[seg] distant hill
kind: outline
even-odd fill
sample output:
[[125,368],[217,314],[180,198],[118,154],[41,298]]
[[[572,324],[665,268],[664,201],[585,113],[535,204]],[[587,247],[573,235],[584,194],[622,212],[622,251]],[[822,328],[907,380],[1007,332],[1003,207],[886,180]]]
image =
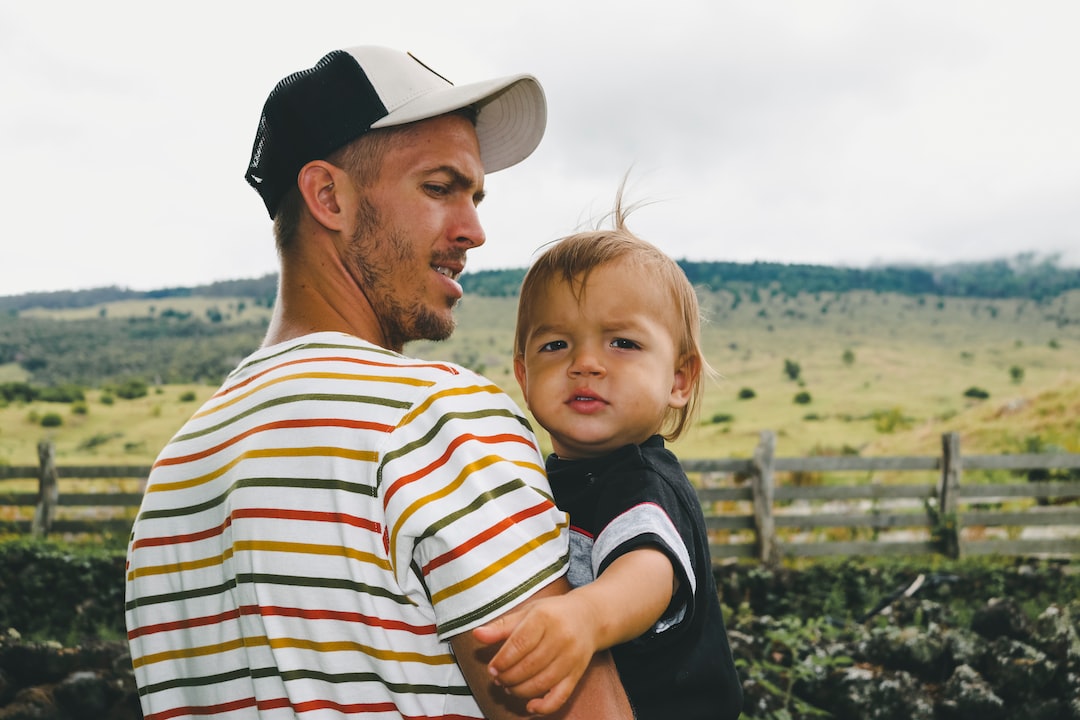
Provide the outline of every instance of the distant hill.
[[[776,292],[793,297],[801,293],[865,291],[900,294],[993,299],[1015,298],[1041,301],[1080,287],[1080,268],[1061,267],[1058,256],[1039,258],[1030,252],[1008,259],[937,266],[895,265],[860,268],[766,262],[745,263],[678,260],[693,285],[713,291],[725,290],[735,293]],[[109,302],[177,297],[217,297],[250,298],[255,304],[270,306],[276,294],[277,274],[268,274],[257,278],[223,281],[201,286],[168,288],[151,291],[135,291],[115,286],[85,290],[36,293],[0,297],[0,313],[11,313],[36,308],[52,310],[93,306]],[[526,268],[471,271],[462,276],[462,284],[468,294],[491,297],[516,296]]]

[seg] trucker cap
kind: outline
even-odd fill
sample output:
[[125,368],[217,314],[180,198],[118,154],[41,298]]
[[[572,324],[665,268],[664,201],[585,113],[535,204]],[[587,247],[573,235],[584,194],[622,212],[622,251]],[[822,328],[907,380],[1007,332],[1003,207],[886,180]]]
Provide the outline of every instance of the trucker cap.
[[546,102],[542,87],[532,75],[520,74],[456,86],[410,54],[385,47],[363,46],[329,52],[314,67],[294,73],[281,80],[267,97],[258,126],[246,178],[262,198],[272,219],[283,196],[296,182],[299,171],[307,162],[325,157],[370,130],[407,124],[469,107],[477,113],[475,125],[483,167],[487,174],[512,166],[530,155],[540,142],[546,126]]

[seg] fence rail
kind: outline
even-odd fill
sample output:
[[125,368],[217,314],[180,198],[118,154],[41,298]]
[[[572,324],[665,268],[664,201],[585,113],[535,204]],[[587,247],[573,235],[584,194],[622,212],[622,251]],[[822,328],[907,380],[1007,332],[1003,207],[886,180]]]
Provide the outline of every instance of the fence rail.
[[[1080,555],[1080,466],[1080,454],[961,455],[957,433],[942,435],[942,455],[923,457],[775,457],[775,434],[765,430],[751,459],[683,460],[686,472],[701,479],[698,492],[712,538],[713,559],[748,557],[771,563],[785,557],[867,554],[874,555],[941,554],[951,557],[988,554],[1019,555],[1037,554]],[[8,528],[38,536],[60,533],[128,532],[142,492],[60,493],[58,479],[147,479],[150,466],[56,466],[53,445],[41,442],[38,466],[0,466],[0,505],[34,507],[33,518],[6,521]],[[845,485],[777,484],[777,473],[910,472],[937,472],[937,482],[918,484],[867,482]],[[1066,471],[1064,480],[962,483],[965,471]],[[110,518],[59,518],[58,507],[113,508]],[[38,479],[38,492],[3,492],[4,480]]]

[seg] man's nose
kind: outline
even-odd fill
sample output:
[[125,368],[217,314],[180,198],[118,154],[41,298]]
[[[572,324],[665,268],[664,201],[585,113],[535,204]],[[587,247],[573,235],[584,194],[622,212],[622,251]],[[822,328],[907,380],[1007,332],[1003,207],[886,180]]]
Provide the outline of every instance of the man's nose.
[[486,235],[480,222],[478,210],[474,203],[464,203],[458,218],[458,224],[455,230],[455,238],[459,243],[464,244],[471,248],[483,245],[486,241]]

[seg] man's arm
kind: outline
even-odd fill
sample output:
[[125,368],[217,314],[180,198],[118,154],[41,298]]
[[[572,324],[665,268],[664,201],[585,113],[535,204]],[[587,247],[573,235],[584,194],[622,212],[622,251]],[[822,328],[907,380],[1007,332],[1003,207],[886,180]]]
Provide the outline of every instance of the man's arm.
[[[568,702],[552,717],[566,720],[633,719],[633,713],[609,652],[601,652],[594,656]],[[495,683],[487,665],[500,646],[480,644],[472,632],[463,632],[450,640],[458,663],[486,717],[490,720],[507,720],[532,716],[525,710],[525,700],[513,696]],[[564,577],[546,586],[528,599],[522,607],[542,598],[558,596],[570,591],[570,585]]]

